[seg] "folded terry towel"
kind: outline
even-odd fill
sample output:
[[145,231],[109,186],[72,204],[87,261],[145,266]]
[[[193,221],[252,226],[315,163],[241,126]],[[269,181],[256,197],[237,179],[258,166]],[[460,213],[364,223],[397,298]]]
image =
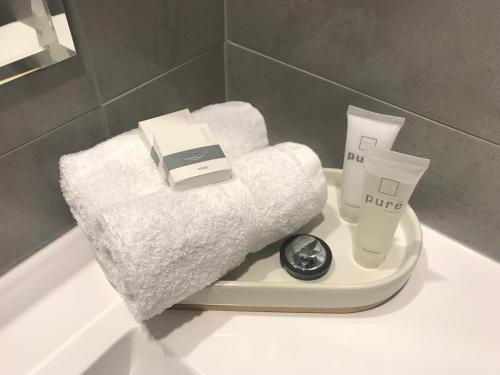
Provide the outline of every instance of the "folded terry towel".
[[235,158],[255,150],[263,148],[268,146],[267,130],[264,119],[260,112],[249,103],[235,101],[210,105],[193,112],[194,119],[198,122],[207,122],[218,142],[228,158]]
[[[86,231],[95,211],[109,205],[130,200],[165,188],[165,183],[160,176],[155,165],[141,140],[137,130],[132,130],[108,140],[88,150],[62,157],[60,161],[60,179],[62,191],[78,224]],[[233,159],[251,151],[269,146],[265,122],[260,112],[248,103],[240,102],[228,102],[205,107],[193,113],[195,120],[208,123],[228,158]]]
[[225,182],[185,191],[176,191],[166,188],[140,198],[102,209],[87,228],[98,259],[110,280],[123,296],[130,310],[137,319],[144,321],[215,281],[242,262],[248,253],[262,248],[298,230],[322,210],[327,198],[326,184],[320,161],[315,153],[306,146],[292,143],[285,143],[246,154],[232,163],[234,179]]

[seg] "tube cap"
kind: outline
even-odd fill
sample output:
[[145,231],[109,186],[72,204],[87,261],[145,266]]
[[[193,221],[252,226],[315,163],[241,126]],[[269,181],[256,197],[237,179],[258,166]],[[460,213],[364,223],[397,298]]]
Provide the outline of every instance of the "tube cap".
[[298,279],[305,280],[313,280],[325,275],[332,263],[332,253],[325,241],[315,236],[308,234],[297,234],[289,237],[283,241],[280,250],[280,261],[283,268],[292,276]]

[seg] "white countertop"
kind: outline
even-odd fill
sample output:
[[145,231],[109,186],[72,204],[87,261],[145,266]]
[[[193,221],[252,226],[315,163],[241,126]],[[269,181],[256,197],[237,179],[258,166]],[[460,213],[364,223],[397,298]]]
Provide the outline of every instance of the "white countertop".
[[[386,304],[365,312],[341,315],[220,312],[168,311],[151,323],[165,351],[180,358],[201,374],[301,374],[305,371],[319,374],[500,374],[500,302],[497,289],[500,284],[500,265],[464,247],[429,228],[424,227],[424,251],[414,274],[402,291]],[[0,374],[56,374],[61,371],[60,357],[70,357],[72,365],[100,355],[109,345],[135,324],[116,293],[107,282],[93,258],[89,246],[80,230],[76,227],[0,279]]]

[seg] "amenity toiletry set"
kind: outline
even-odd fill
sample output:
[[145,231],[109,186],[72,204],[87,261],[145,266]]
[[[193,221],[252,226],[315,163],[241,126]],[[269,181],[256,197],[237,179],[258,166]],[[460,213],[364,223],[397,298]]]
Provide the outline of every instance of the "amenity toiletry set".
[[417,183],[428,167],[430,160],[390,151],[397,135],[404,124],[405,118],[380,114],[349,105],[347,112],[347,135],[342,178],[340,215],[348,222],[358,222],[353,251],[354,259],[362,266],[373,268],[380,266],[385,259],[398,224]]
[[[326,205],[329,189],[319,157],[307,146],[288,142],[269,147],[265,121],[259,111],[246,102],[228,102],[205,107],[192,113],[186,109],[140,122],[138,128],[112,138],[88,150],[62,157],[60,163],[62,192],[75,218],[91,242],[94,252],[108,279],[122,296],[132,314],[139,320],[148,319],[211,285],[244,261],[247,255],[283,239],[280,258],[282,266],[294,277],[305,280],[329,278],[335,262],[335,243],[307,233],[290,236],[320,214]],[[389,151],[405,119],[382,115],[350,106],[348,110],[348,129],[340,212],[349,223],[358,220],[352,259],[364,267],[377,267],[384,261],[395,231],[416,183],[427,167],[430,161]]]

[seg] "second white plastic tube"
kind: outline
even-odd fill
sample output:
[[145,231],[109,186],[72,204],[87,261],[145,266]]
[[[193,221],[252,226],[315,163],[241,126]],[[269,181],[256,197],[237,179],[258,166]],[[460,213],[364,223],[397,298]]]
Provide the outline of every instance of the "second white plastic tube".
[[345,152],[343,166],[343,172],[341,188],[341,202],[340,213],[344,220],[351,222],[357,221],[363,187],[365,150],[370,146],[374,146],[378,148],[391,149],[397,135],[404,124],[405,119],[401,117],[381,114],[369,111],[350,105],[347,111],[347,135]]
[[355,241],[354,258],[358,264],[370,268],[376,268],[385,260],[387,253],[391,246],[393,237],[399,222],[407,206],[408,201],[414,190],[416,185],[429,165],[430,160],[373,147],[366,150],[364,186]]

